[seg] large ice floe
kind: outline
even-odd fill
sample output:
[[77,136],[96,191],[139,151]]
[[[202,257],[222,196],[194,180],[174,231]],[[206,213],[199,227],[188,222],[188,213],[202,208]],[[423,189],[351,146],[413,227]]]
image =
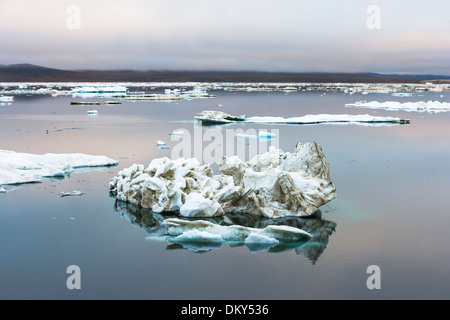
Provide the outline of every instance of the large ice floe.
[[450,111],[450,103],[446,102],[432,101],[431,100],[426,102],[425,101],[413,102],[404,102],[388,101],[384,102],[372,101],[369,102],[365,101],[361,101],[344,105],[347,107],[354,107],[376,109],[381,109],[388,110],[397,111],[401,110],[409,112],[427,112],[432,113],[445,112]]
[[267,116],[256,116],[245,118],[245,115],[239,116],[233,116],[220,111],[204,111],[194,118],[196,121],[200,121],[204,124],[227,124],[239,122],[267,124],[314,124],[329,123],[352,124],[370,125],[389,124],[409,124],[411,120],[395,117],[384,117],[368,115],[330,114],[323,114],[307,115],[299,117],[288,117],[290,118]]
[[78,153],[68,154],[57,154],[49,153],[41,155],[25,153],[19,153],[12,151],[0,150],[0,185],[6,185],[39,182],[44,178],[55,177],[63,177],[73,172],[78,168],[102,167],[107,166],[113,166],[118,164],[118,162],[105,156],[95,156]]
[[330,179],[329,164],[323,153],[320,145],[314,142],[304,143],[298,142],[293,153],[285,152],[273,147],[266,153],[257,156],[246,163],[236,156],[224,157],[219,166],[221,174],[214,175],[210,166],[206,164],[202,165],[194,158],[185,159],[181,158],[173,160],[166,158],[153,159],[147,168],[140,164],[136,164],[119,172],[110,182],[110,193],[119,200],[150,208],[156,212],[176,212],[185,217],[210,217],[239,212],[272,218],[288,216],[306,216],[312,214],[321,206],[336,197],[336,190]]
[[306,256],[314,265],[326,248],[330,237],[336,229],[336,223],[322,219],[321,208],[313,216],[303,217],[285,217],[273,219],[247,214],[230,214],[209,218],[183,220],[176,216],[165,213],[156,213],[149,208],[144,208],[140,206],[116,200],[114,207],[116,213],[136,226],[145,230],[149,234],[145,239],[149,241],[167,241],[169,250],[184,249],[198,253],[204,253],[227,245],[233,248],[246,247],[253,253],[264,251],[271,253],[276,253],[293,250],[299,255]]

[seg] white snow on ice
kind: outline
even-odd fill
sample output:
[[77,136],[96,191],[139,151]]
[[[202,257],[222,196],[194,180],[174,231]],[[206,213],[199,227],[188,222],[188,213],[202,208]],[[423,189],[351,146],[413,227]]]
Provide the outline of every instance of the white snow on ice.
[[62,177],[72,172],[77,168],[91,167],[110,166],[117,165],[119,162],[104,156],[95,156],[78,153],[68,154],[57,154],[49,153],[41,155],[25,153],[19,153],[12,151],[0,150],[0,185],[28,183],[41,181],[44,177]]

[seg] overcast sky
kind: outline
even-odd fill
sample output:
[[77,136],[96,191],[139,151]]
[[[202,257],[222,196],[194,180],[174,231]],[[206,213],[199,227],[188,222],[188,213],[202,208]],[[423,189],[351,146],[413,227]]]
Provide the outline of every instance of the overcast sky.
[[[450,0],[277,0],[223,0],[129,0],[125,1],[111,0],[0,0],[0,64],[29,63],[64,69],[120,69],[223,70],[360,72],[439,74],[450,75]],[[379,9],[379,16],[375,10],[367,10],[373,4]]]

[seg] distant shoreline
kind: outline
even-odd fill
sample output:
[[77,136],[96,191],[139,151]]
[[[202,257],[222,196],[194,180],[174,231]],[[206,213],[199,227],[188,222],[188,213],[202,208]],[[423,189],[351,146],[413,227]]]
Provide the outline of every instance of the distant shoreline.
[[178,71],[160,70],[144,71],[122,70],[100,71],[96,70],[74,71],[62,70],[27,64],[18,64],[14,65],[0,65],[0,82],[254,82],[303,83],[334,83],[338,82],[347,83],[421,83],[425,82],[442,83],[450,83],[450,76],[434,75],[410,75],[367,73],[339,73],[305,72],[292,73],[286,72],[231,71]]

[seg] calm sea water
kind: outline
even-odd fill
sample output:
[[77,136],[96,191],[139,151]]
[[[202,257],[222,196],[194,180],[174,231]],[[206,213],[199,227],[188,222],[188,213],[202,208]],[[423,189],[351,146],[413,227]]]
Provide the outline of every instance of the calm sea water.
[[[66,96],[16,96],[13,105],[0,107],[0,148],[19,152],[42,153],[82,153],[104,155],[121,161],[117,167],[74,174],[63,180],[48,180],[38,184],[29,184],[0,195],[0,299],[450,299],[450,248],[450,211],[449,183],[450,179],[450,113],[431,114],[345,108],[344,104],[360,100],[394,101],[450,101],[450,93],[425,93],[421,96],[398,98],[388,94],[350,95],[342,93],[302,92],[231,92],[215,90],[216,98],[171,102],[124,102],[120,105],[71,106],[70,101],[81,100]],[[108,181],[119,171],[135,163],[147,164],[154,158],[170,156],[175,144],[170,135],[173,130],[182,128],[194,135],[193,116],[204,110],[221,110],[232,114],[290,116],[325,113],[368,114],[409,118],[412,124],[394,126],[320,125],[298,126],[274,125],[245,125],[238,128],[278,130],[277,142],[283,151],[292,151],[297,141],[315,141],[320,144],[331,166],[331,175],[338,197],[324,206],[313,217],[306,219],[286,219],[280,223],[303,227],[316,235],[312,243],[260,251],[244,246],[223,246],[195,251],[168,242],[148,239],[162,217],[145,210],[116,202],[108,193]],[[77,264],[81,270],[81,290],[68,290],[66,267]],[[369,290],[365,284],[369,276],[366,271],[370,265],[379,265],[381,272],[381,290]],[[279,222],[232,217],[234,222],[257,227]],[[75,190],[87,192],[81,197],[59,197],[60,192]],[[165,140],[172,149],[156,149],[156,140]],[[85,111],[93,109],[100,111],[97,117],[88,116]]]

